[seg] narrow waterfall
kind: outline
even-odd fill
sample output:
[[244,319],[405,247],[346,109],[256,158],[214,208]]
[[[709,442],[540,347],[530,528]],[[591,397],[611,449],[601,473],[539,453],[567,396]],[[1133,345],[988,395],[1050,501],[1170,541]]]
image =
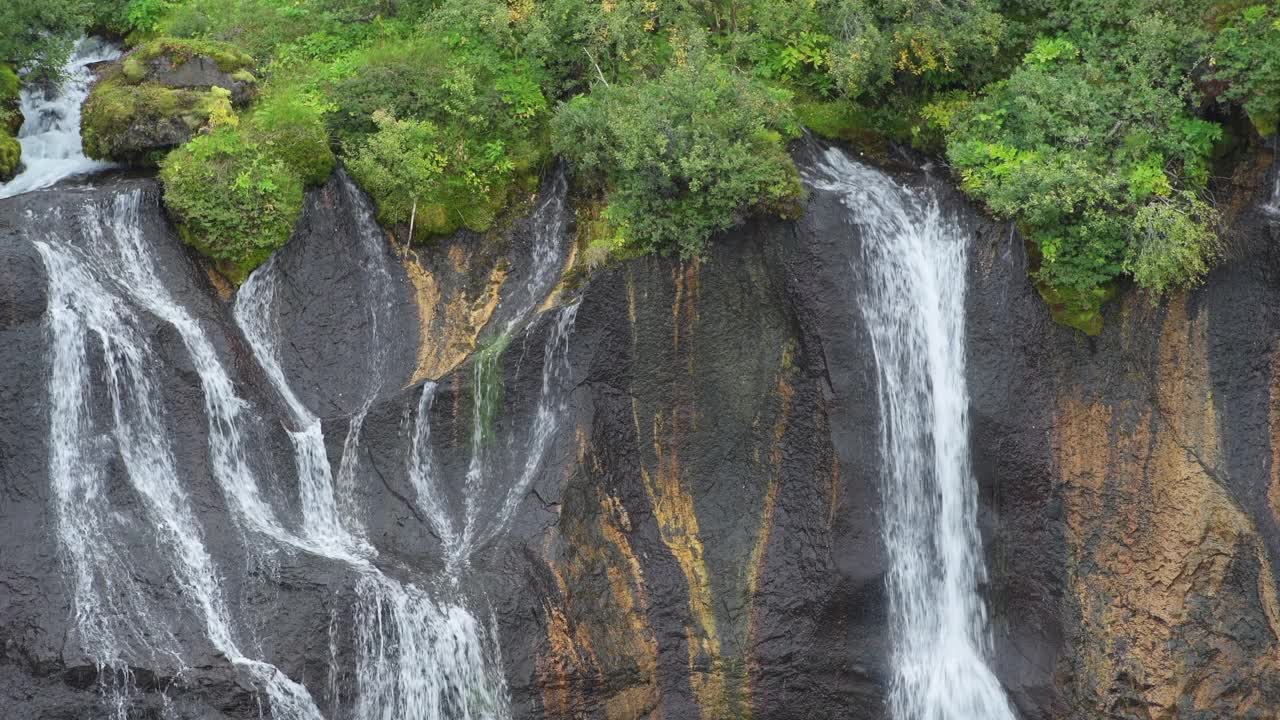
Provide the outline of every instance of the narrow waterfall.
[[851,268],[868,276],[864,296],[856,299],[866,319],[878,373],[882,473],[883,533],[889,561],[888,586],[894,646],[894,675],[889,702],[892,716],[898,720],[1012,720],[1014,715],[999,683],[986,662],[991,646],[986,611],[979,587],[986,575],[977,523],[977,484],[970,467],[964,319],[967,236],[942,215],[935,199],[900,186],[882,172],[860,164],[838,150],[828,149],[807,179],[815,188],[839,194],[860,234],[866,269]]
[[[544,346],[541,393],[531,426],[511,435],[501,444],[489,436],[493,431],[487,427],[495,398],[485,389],[494,382],[485,376],[495,372],[498,352],[478,355],[473,373],[473,406],[472,451],[463,487],[463,512],[451,511],[445,492],[446,482],[439,472],[431,446],[430,415],[436,392],[435,383],[424,383],[417,410],[408,471],[415,490],[418,506],[443,542],[451,574],[459,572],[476,550],[502,534],[536,478],[556,430],[566,410],[572,375],[568,351],[579,305],[575,303],[559,309]],[[484,504],[485,498],[500,498],[500,504]]]
[[1274,218],[1280,218],[1280,168],[1272,170],[1273,177],[1271,193],[1269,201],[1263,205],[1263,210]]
[[94,38],[86,38],[78,42],[63,72],[64,80],[55,88],[47,88],[34,84],[23,88],[20,96],[21,110],[24,120],[18,139],[22,148],[23,170],[8,183],[0,184],[0,199],[51,186],[60,180],[105,169],[109,164],[91,160],[84,155],[80,131],[81,106],[88,96],[94,80],[92,64],[117,59],[121,54],[119,48]]

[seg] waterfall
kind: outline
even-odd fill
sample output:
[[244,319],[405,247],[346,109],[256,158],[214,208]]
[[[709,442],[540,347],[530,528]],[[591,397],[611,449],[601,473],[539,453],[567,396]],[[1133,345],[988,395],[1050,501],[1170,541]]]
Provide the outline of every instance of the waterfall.
[[[556,430],[566,410],[571,381],[571,368],[568,351],[579,304],[573,303],[558,310],[544,345],[541,391],[531,425],[521,433],[508,436],[504,455],[491,452],[496,439],[485,437],[493,432],[486,428],[495,398],[485,389],[493,382],[485,376],[499,371],[495,366],[500,352],[478,354],[473,371],[473,410],[472,451],[463,485],[464,507],[460,521],[456,521],[444,493],[445,483],[440,476],[431,447],[430,414],[436,391],[435,383],[424,384],[415,416],[415,433],[411,444],[409,476],[415,490],[418,506],[443,543],[450,573],[458,573],[478,548],[502,535],[537,476]],[[502,500],[497,506],[484,506],[484,499],[495,495]]]
[[55,88],[47,88],[32,83],[22,89],[20,96],[21,111],[24,119],[18,138],[22,148],[23,170],[8,183],[0,184],[0,199],[51,186],[62,179],[98,171],[110,167],[107,163],[91,160],[84,155],[80,131],[81,108],[94,82],[93,64],[120,58],[120,49],[93,38],[79,40],[63,72],[63,81]]
[[1273,175],[1271,195],[1269,200],[1263,207],[1265,212],[1275,218],[1280,218],[1280,168],[1273,170]]
[[[277,272],[274,258],[253,273],[237,295],[234,317],[287,412],[300,480],[304,534],[329,556],[358,564],[363,573],[356,590],[357,694],[352,716],[359,719],[498,720],[509,717],[507,690],[496,643],[496,629],[485,630],[459,593],[463,566],[477,547],[496,538],[506,526],[535,478],[565,406],[569,367],[567,349],[577,305],[562,309],[545,347],[542,391],[519,470],[501,493],[502,502],[485,524],[477,520],[481,499],[502,476],[498,465],[479,459],[485,451],[476,446],[466,484],[466,510],[461,530],[455,530],[438,485],[430,445],[430,411],[435,383],[424,384],[407,462],[409,474],[429,523],[445,542],[446,581],[435,597],[413,585],[404,585],[373,569],[367,560],[377,553],[363,538],[355,501],[358,465],[356,459],[361,423],[384,384],[387,340],[379,330],[389,325],[391,275],[387,268],[385,237],[376,223],[368,199],[342,175],[342,187],[354,207],[369,289],[369,377],[361,404],[350,422],[336,478],[327,463],[322,423],[293,392],[279,358],[273,305]],[[515,311],[493,351],[478,354],[477,367],[491,369],[516,322],[527,317],[554,282],[565,239],[565,179],[559,172],[551,194],[532,216],[534,230],[533,265],[526,284],[517,290]],[[492,413],[492,403],[479,402],[476,413]]]
[[815,188],[839,194],[861,236],[864,267],[850,270],[868,277],[864,295],[856,300],[865,316],[878,373],[882,470],[883,534],[889,560],[888,587],[894,646],[890,711],[896,720],[1012,720],[1014,715],[999,683],[985,661],[991,649],[986,610],[978,588],[986,577],[977,522],[977,483],[971,471],[965,376],[965,327],[966,235],[942,214],[934,198],[900,186],[882,172],[857,163],[838,150],[828,149],[807,179]]
[[[202,538],[202,526],[182,485],[158,372],[163,366],[149,345],[143,312],[175,328],[199,376],[208,420],[210,465],[234,517],[255,543],[263,539],[286,550],[310,552],[355,569],[353,632],[358,652],[354,662],[359,694],[349,716],[363,720],[496,720],[508,717],[507,692],[493,630],[473,618],[454,587],[436,594],[391,579],[369,561],[377,554],[363,538],[339,525],[319,421],[293,396],[275,359],[274,334],[255,335],[253,346],[301,432],[291,432],[300,479],[303,518],[298,532],[289,529],[259,492],[249,459],[250,414],[247,402],[238,396],[201,324],[170,296],[144,243],[140,220],[143,192],[127,189],[103,204],[90,201],[79,210],[78,241],[48,230],[34,241],[49,275],[50,378],[51,416],[50,467],[59,542],[72,582],[75,632],[83,649],[101,668],[127,677],[129,665],[160,666],[167,658],[177,675],[187,666],[170,607],[149,600],[135,580],[141,569],[124,540],[149,527],[159,548],[164,548],[186,613],[198,619],[210,644],[266,695],[274,718],[318,720],[321,716],[307,690],[274,667],[243,654],[235,625],[221,593],[219,574]],[[117,456],[146,514],[135,519],[110,499],[108,467]],[[95,339],[103,358],[111,422],[102,428],[89,352]],[[251,290],[237,307],[238,318],[261,310],[248,325],[257,332],[268,328],[270,294]],[[331,663],[350,661],[338,654],[337,618],[331,618]],[[338,668],[330,667],[329,703],[338,708]],[[127,716],[128,698],[115,697],[113,718]]]
[[[136,308],[141,304],[130,279],[112,274],[113,260],[122,249],[119,234],[108,231],[91,237],[82,249],[49,236],[34,241],[48,274],[51,351],[50,475],[55,494],[56,532],[73,578],[74,623],[83,647],[99,665],[126,673],[129,660],[163,653],[185,667],[174,633],[131,579],[138,573],[126,545],[111,543],[128,529],[127,509],[115,507],[108,493],[107,465],[117,458],[171,571],[188,611],[203,625],[209,644],[267,694],[274,717],[314,720],[321,716],[305,689],[268,664],[242,654],[220,588],[219,575],[203,541],[201,525],[181,484],[157,373],[160,366],[148,344]],[[100,347],[104,366],[103,386],[109,411],[105,423],[95,419],[95,379],[88,362],[91,342]],[[109,214],[93,206],[88,213],[94,220],[115,220],[137,195],[119,197]],[[138,269],[145,278],[153,269],[149,262]],[[159,648],[149,638],[159,636]]]
[[527,279],[506,302],[515,302],[515,309],[501,333],[507,335],[517,328],[538,306],[552,289],[559,278],[560,264],[563,259],[566,239],[568,182],[565,170],[562,164],[555,171],[549,192],[545,193],[529,220],[533,235],[533,245],[530,258],[530,267]]

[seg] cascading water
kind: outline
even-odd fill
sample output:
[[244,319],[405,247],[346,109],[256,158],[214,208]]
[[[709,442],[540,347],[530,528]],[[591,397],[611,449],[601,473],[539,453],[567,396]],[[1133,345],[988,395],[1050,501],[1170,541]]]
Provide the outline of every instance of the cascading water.
[[[203,626],[210,645],[266,694],[274,718],[316,720],[321,716],[306,689],[270,665],[245,656],[221,591],[217,570],[204,544],[200,523],[181,484],[158,374],[162,364],[149,347],[142,312],[175,328],[200,378],[209,426],[209,460],[235,520],[248,532],[247,541],[319,555],[356,570],[354,624],[356,696],[347,713],[339,715],[338,668],[331,669],[329,695],[335,715],[365,720],[501,720],[509,716],[507,692],[492,629],[483,627],[458,599],[458,590],[448,587],[449,602],[383,574],[370,562],[377,553],[360,535],[339,528],[319,421],[293,398],[280,372],[278,390],[290,408],[291,420],[314,431],[316,437],[294,438],[303,497],[301,530],[290,530],[259,492],[250,458],[248,403],[238,396],[202,327],[168,292],[143,244],[139,207],[148,199],[137,189],[122,192],[106,203],[90,202],[80,210],[79,239],[47,235],[33,239],[49,272],[52,347],[50,464],[58,522],[57,534],[72,578],[76,633],[82,647],[102,669],[127,677],[129,665],[170,666],[180,675],[189,649],[181,646],[169,608],[150,601],[135,581],[139,568],[125,543],[103,541],[133,535],[139,523],[152,528],[160,546],[172,548],[167,555],[189,614]],[[134,520],[110,501],[108,465],[117,456],[146,512]],[[89,341],[96,338],[104,357],[111,422],[105,428],[97,418]],[[273,335],[256,337],[260,363],[267,367],[274,356]],[[268,318],[269,302],[251,292],[238,310],[261,309]],[[119,693],[109,701],[117,718],[127,716],[128,700]],[[338,654],[335,621],[332,662],[349,661]]]
[[[144,305],[127,278],[112,274],[123,248],[121,235],[107,230],[87,237],[83,247],[69,245],[52,236],[34,240],[47,270],[52,351],[50,380],[51,410],[50,472],[56,499],[57,534],[74,579],[75,626],[83,647],[99,665],[125,674],[129,662],[163,653],[184,668],[183,650],[131,578],[137,573],[127,547],[108,542],[125,516],[108,498],[108,463],[117,457],[164,554],[189,612],[202,624],[211,646],[267,693],[274,717],[315,720],[321,717],[306,690],[270,665],[243,655],[221,592],[218,573],[204,544],[201,528],[180,481],[157,374],[159,363],[149,347],[136,309]],[[109,421],[107,427],[95,422],[94,380],[88,350],[94,339],[102,352]],[[137,200],[136,194],[119,197],[110,210],[91,206],[86,213],[85,224],[121,218]],[[154,279],[153,268],[145,258],[137,276]],[[126,704],[117,701],[114,706],[122,717]]]
[[[352,563],[362,572],[356,588],[354,631],[356,642],[356,697],[350,716],[359,720],[498,720],[509,716],[507,691],[495,640],[466,608],[452,586],[444,589],[450,596],[445,601],[415,586],[402,584],[379,572],[368,562],[377,552],[363,539],[355,501],[358,464],[356,459],[362,422],[384,383],[386,340],[380,333],[390,311],[391,296],[386,243],[366,197],[341,174],[342,188],[356,213],[359,239],[367,258],[361,263],[368,276],[370,378],[357,413],[351,418],[336,479],[327,461],[322,423],[294,394],[278,358],[273,306],[276,276],[274,259],[253,273],[238,294],[234,314],[261,367],[283,401],[295,430],[289,430],[299,474],[304,534],[328,556]],[[336,687],[337,669],[331,668],[331,686]]]
[[80,131],[81,107],[94,83],[93,64],[116,59],[122,54],[119,48],[93,38],[78,41],[64,71],[61,85],[51,89],[35,84],[23,88],[20,98],[21,110],[24,120],[18,139],[22,147],[23,170],[8,183],[0,184],[0,199],[51,186],[62,179],[108,169],[109,164],[89,159],[84,155]]
[[1002,688],[985,661],[991,646],[985,606],[978,591],[986,575],[977,525],[977,485],[970,468],[965,369],[964,305],[966,236],[942,215],[935,199],[900,186],[882,172],[857,163],[838,150],[828,149],[806,179],[814,188],[839,194],[861,236],[867,279],[866,296],[857,299],[865,317],[878,370],[885,542],[889,560],[888,586],[895,645],[890,710],[896,720],[1011,720],[1015,717]]
[[[505,473],[501,459],[489,451],[495,440],[488,436],[494,398],[484,390],[493,382],[486,376],[494,371],[495,357],[477,356],[473,379],[473,409],[472,452],[464,484],[464,508],[459,522],[450,510],[431,447],[430,413],[435,399],[436,384],[424,383],[415,419],[415,433],[411,446],[409,476],[415,488],[417,503],[444,546],[450,574],[459,572],[478,548],[498,537],[506,528],[542,466],[548,448],[566,408],[571,369],[568,355],[569,343],[579,306],[575,302],[559,310],[545,343],[540,399],[532,422],[519,446],[514,445],[515,437],[508,438],[506,457],[521,458]],[[481,508],[483,499],[492,496],[501,498],[501,505]],[[504,488],[494,488],[493,483],[512,479]]]
[[1263,206],[1265,211],[1275,219],[1280,219],[1280,169],[1275,169],[1273,173],[1272,189],[1269,201]]

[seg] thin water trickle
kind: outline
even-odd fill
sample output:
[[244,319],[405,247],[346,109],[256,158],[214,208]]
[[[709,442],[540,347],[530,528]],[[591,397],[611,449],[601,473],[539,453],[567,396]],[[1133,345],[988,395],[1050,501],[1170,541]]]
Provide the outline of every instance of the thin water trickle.
[[63,81],[55,88],[49,89],[36,84],[25,86],[19,96],[24,123],[17,136],[22,148],[22,170],[16,177],[0,186],[0,198],[9,197],[50,186],[66,178],[88,174],[110,168],[111,164],[88,159],[83,152],[80,123],[82,104],[88,96],[95,78],[92,66],[96,63],[118,59],[122,53],[118,47],[94,38],[79,40],[63,72]]
[[1273,170],[1273,176],[1271,196],[1268,202],[1263,206],[1265,211],[1276,220],[1280,222],[1280,168]]
[[895,720],[1013,720],[1014,714],[1000,684],[987,663],[991,643],[985,604],[979,592],[986,575],[977,523],[977,485],[970,466],[964,315],[967,238],[958,225],[943,216],[935,199],[900,186],[884,173],[853,161],[841,151],[829,148],[806,178],[814,188],[839,194],[861,238],[864,265],[850,271],[867,276],[866,290],[856,299],[866,320],[877,369],[882,465],[883,536],[889,559],[888,584],[894,647],[890,710]]

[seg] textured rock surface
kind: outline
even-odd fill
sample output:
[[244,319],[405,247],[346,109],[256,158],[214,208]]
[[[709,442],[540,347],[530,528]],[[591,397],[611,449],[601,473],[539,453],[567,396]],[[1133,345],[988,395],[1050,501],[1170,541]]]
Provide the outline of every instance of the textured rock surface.
[[[875,374],[858,306],[861,258],[857,234],[836,199],[816,193],[798,222],[757,221],[719,240],[701,264],[645,259],[596,273],[583,287],[569,352],[568,414],[550,443],[541,474],[519,506],[508,532],[473,557],[465,589],[479,614],[496,617],[517,718],[882,718],[889,651],[878,509]],[[940,181],[904,169],[903,181],[936,187],[945,209],[973,231],[967,307],[971,412],[997,669],[1024,719],[1273,718],[1280,709],[1280,611],[1274,567],[1280,551],[1280,349],[1275,342],[1280,279],[1272,229],[1240,190],[1225,264],[1203,287],[1156,307],[1130,292],[1109,309],[1105,332],[1093,340],[1053,324],[1029,282],[1020,238],[974,213]],[[70,606],[50,523],[44,269],[28,238],[32,217],[117,191],[118,187],[48,192],[0,202],[0,718],[79,718],[99,713],[98,673],[69,638]],[[518,223],[499,239],[458,238],[410,253],[388,243],[396,318],[389,381],[367,418],[359,456],[364,522],[388,572],[427,582],[441,570],[441,545],[414,504],[406,457],[423,378],[439,380],[431,421],[439,474],[452,498],[463,492],[471,444],[472,352],[504,317],[503,304],[528,268],[529,229]],[[309,687],[323,709],[350,703],[354,679],[342,673],[329,685],[328,620],[351,613],[350,573],[298,553],[251,564],[209,471],[199,385],[175,333],[156,321],[148,328],[166,369],[163,379],[190,491],[248,646]],[[362,386],[367,307],[350,267],[352,210],[334,182],[312,192],[297,237],[281,254],[280,326],[284,364],[303,401],[323,417],[331,461],[341,454],[352,393]],[[229,318],[225,296],[167,227],[148,182],[145,231],[171,289],[207,329],[245,395],[263,415],[254,440],[280,506],[296,513],[292,461],[278,407]],[[181,718],[257,718],[258,700],[194,628],[182,632],[197,667],[174,679],[174,666],[136,669],[138,711],[158,708],[165,687]],[[541,353],[555,317],[546,312],[504,351],[496,438],[519,438],[530,428],[542,388]],[[164,577],[141,578],[146,591],[162,599],[172,592]],[[145,554],[149,537],[117,538]]]

